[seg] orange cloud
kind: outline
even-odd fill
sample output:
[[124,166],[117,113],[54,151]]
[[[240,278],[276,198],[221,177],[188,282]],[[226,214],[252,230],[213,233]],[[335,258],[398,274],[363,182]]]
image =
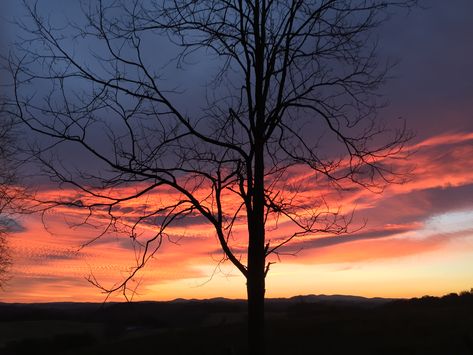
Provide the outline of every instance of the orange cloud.
[[[284,258],[284,264],[296,259],[298,263],[318,265],[325,264],[353,264],[374,260],[380,261],[438,251],[446,248],[452,240],[464,240],[471,226],[466,225],[453,233],[439,234],[427,229],[429,218],[458,210],[473,210],[473,133],[451,133],[427,139],[412,146],[415,152],[409,160],[395,162],[402,168],[416,167],[412,179],[401,185],[389,185],[383,194],[374,194],[360,187],[352,187],[346,191],[335,191],[328,185],[315,178],[312,172],[302,167],[293,168],[277,188],[289,191],[289,197],[303,207],[298,213],[312,213],[316,210],[322,211],[328,206],[348,215],[355,209],[354,229],[366,222],[363,229],[349,236],[309,235],[295,240],[282,252],[293,253],[302,248],[295,259]],[[130,233],[132,224],[158,204],[175,202],[181,196],[169,189],[162,188],[145,194],[135,200],[123,201],[115,211],[122,219],[117,224],[106,211],[98,209],[92,214],[79,206],[104,199],[87,199],[74,190],[44,189],[37,194],[40,200],[54,200],[61,196],[76,204],[70,209],[60,205],[43,214],[44,226],[38,216],[23,220],[24,230],[12,235],[10,243],[14,258],[14,276],[2,298],[7,301],[45,301],[70,299],[79,300],[103,300],[103,295],[87,283],[85,276],[92,274],[107,287],[125,277],[143,250],[134,249]],[[168,237],[142,274],[144,284],[174,284],[186,279],[205,279],[222,257],[212,226],[193,212],[167,229]],[[269,220],[267,237],[274,245],[293,233],[295,227],[287,217]],[[136,241],[143,241],[154,236],[163,216],[158,214],[146,220],[135,232]],[[239,216],[230,242],[237,252],[245,247],[246,228],[243,215]],[[111,190],[105,193],[123,197],[144,187],[137,185]],[[233,213],[238,207],[238,201],[229,193],[225,198]],[[108,226],[110,227],[102,237],[81,250],[83,244],[95,239]],[[204,202],[209,193],[202,187],[197,193]],[[158,297],[146,288],[142,298]]]

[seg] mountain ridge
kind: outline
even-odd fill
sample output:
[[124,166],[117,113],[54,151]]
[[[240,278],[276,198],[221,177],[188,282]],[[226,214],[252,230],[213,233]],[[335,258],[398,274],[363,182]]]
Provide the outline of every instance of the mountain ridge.
[[[195,298],[178,298],[170,300],[160,301],[149,300],[126,302],[113,301],[107,302],[66,302],[68,301],[52,302],[0,302],[0,306],[7,305],[24,305],[44,307],[47,306],[54,306],[59,308],[69,306],[79,305],[86,306],[94,306],[98,305],[102,306],[122,304],[178,304],[206,302],[226,302],[230,303],[237,302],[246,302],[247,299],[218,297],[217,297],[199,299]],[[278,302],[285,302],[289,303],[298,302],[314,303],[315,302],[339,302],[362,303],[371,302],[375,303],[388,302],[396,300],[405,300],[409,298],[366,297],[362,296],[335,294],[330,295],[322,294],[309,294],[305,295],[299,295],[288,297],[282,297],[266,298],[265,301],[269,303]],[[431,296],[423,296],[427,298]]]

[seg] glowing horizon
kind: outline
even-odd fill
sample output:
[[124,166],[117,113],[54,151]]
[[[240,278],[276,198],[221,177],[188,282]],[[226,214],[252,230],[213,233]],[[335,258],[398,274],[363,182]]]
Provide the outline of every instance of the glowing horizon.
[[[364,228],[352,234],[341,236],[322,235],[308,236],[294,241],[286,251],[296,256],[283,256],[281,262],[273,265],[267,279],[267,297],[288,297],[300,294],[351,294],[363,296],[402,297],[437,295],[471,289],[473,280],[473,208],[467,195],[473,191],[473,133],[448,133],[428,138],[412,146],[418,151],[406,164],[416,164],[416,171],[411,180],[401,185],[390,185],[383,194],[374,194],[363,189],[357,189],[340,197],[345,210],[356,208],[356,221],[369,220]],[[91,245],[80,250],[81,245],[91,239],[97,231],[90,227],[76,229],[68,227],[84,211],[74,209],[50,211],[42,222],[39,216],[29,216],[22,219],[16,233],[12,234],[10,242],[13,259],[12,278],[0,295],[2,302],[103,301],[106,296],[84,279],[91,274],[107,287],[120,280],[133,263],[134,253],[128,236],[106,235]],[[212,228],[196,218],[184,225],[173,230],[179,243],[164,243],[154,259],[141,274],[135,300],[169,300],[177,298],[210,298],[214,297],[245,298],[245,280],[230,263],[218,264],[222,255]],[[317,187],[303,172],[293,178],[305,178],[303,196],[310,196],[316,193]],[[283,235],[288,226],[281,222],[276,234]],[[46,194],[68,193],[68,191],[46,190]],[[120,295],[114,295],[110,300],[124,300]]]

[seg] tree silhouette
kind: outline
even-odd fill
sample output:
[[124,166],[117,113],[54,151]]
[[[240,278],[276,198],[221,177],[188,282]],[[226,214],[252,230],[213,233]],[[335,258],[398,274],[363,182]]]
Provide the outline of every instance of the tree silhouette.
[[14,184],[17,183],[16,164],[13,159],[16,149],[15,141],[13,131],[13,122],[9,117],[2,114],[3,111],[0,107],[0,289],[9,278],[8,272],[11,262],[7,241],[7,235],[11,226],[11,216],[12,212],[17,211],[16,202],[20,196],[21,189]]
[[[127,277],[114,287],[106,288],[91,276],[90,281],[108,292],[122,291],[126,295],[132,278],[153,256],[165,240],[172,240],[171,228],[183,219],[200,216],[214,229],[225,260],[230,260],[247,280],[249,344],[252,354],[264,354],[264,310],[265,278],[272,262],[295,239],[323,232],[334,234],[346,233],[352,216],[324,199],[323,195],[303,198],[302,187],[289,184],[289,177],[299,169],[311,172],[311,179],[321,186],[341,189],[355,185],[380,192],[387,183],[403,181],[394,160],[403,156],[405,144],[410,137],[403,124],[389,128],[376,114],[381,105],[377,92],[390,68],[377,59],[374,30],[387,19],[392,6],[411,7],[415,0],[315,0],[311,1],[241,0],[164,1],[98,1],[83,5],[84,21],[55,26],[34,6],[27,6],[31,19],[21,24],[24,34],[8,64],[14,80],[15,98],[8,109],[33,131],[47,138],[32,152],[55,182],[77,189],[74,196],[40,202],[44,209],[60,206],[87,209],[86,224],[95,214],[109,219],[99,237],[110,231],[125,231],[137,245],[137,262]],[[166,53],[173,53],[170,63],[179,69],[192,67],[194,62],[208,61],[209,67],[204,99],[189,108],[194,101],[176,80],[165,79],[166,73],[175,76],[178,70],[162,63]],[[71,143],[94,163],[73,167],[58,148]],[[124,215],[124,206],[132,200],[147,201],[137,217]],[[278,235],[278,223],[292,223],[294,231],[287,235]],[[154,235],[141,234],[143,225],[154,226]],[[244,240],[234,230],[242,224],[247,229]],[[173,194],[173,199],[155,198],[162,191]],[[194,84],[190,78],[187,83],[192,88]]]

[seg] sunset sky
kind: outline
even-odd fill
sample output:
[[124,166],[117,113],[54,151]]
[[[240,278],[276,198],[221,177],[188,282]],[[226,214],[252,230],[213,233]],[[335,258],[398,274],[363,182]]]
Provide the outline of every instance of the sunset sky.
[[[399,60],[390,80],[381,90],[390,103],[380,114],[388,118],[403,117],[416,135],[407,148],[412,152],[410,158],[399,162],[400,167],[413,170],[411,177],[405,184],[388,186],[381,195],[358,187],[343,195],[327,192],[327,196],[348,211],[354,210],[354,233],[340,236],[321,235],[294,240],[290,250],[295,254],[283,256],[272,267],[267,279],[266,297],[287,297],[303,294],[348,294],[372,297],[410,297],[426,295],[437,295],[471,289],[473,285],[473,47],[473,2],[469,0],[431,0],[427,8],[393,13],[392,18],[379,29],[379,48],[381,56]],[[128,236],[106,235],[98,241],[84,248],[79,248],[98,233],[91,227],[71,228],[84,212],[79,210],[52,209],[44,215],[20,216],[9,240],[13,261],[10,281],[0,293],[1,302],[104,301],[105,295],[85,279],[91,275],[108,287],[120,281],[134,261],[134,253]],[[245,280],[229,262],[220,265],[221,253],[211,226],[193,218],[174,230],[176,243],[166,242],[138,278],[136,300],[169,300],[177,298],[246,297]],[[15,29],[4,20],[23,15],[17,1],[10,0],[1,2],[1,47],[5,54],[15,37]],[[291,178],[302,183],[302,196],[309,199],[321,194],[320,187],[302,167],[294,171]],[[41,197],[73,193],[65,187],[59,191],[54,184],[45,184],[38,193]],[[38,1],[48,11],[65,11],[57,1]],[[172,192],[160,191],[159,199],[173,198]],[[282,234],[288,227],[282,222],[279,227]],[[111,300],[124,300],[118,293]],[[357,230],[356,225],[365,224],[364,228]]]

